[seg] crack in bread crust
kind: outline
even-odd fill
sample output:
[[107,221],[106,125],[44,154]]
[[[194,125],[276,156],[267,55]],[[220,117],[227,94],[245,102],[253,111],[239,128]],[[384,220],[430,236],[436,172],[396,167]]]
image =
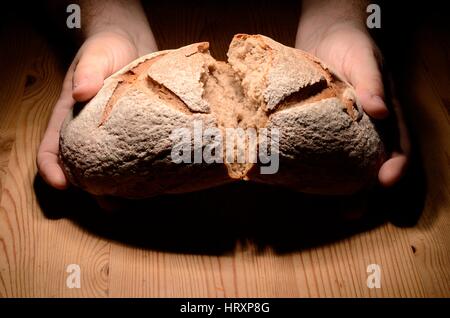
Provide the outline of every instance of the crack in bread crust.
[[104,108],[98,127],[102,126],[107,120],[113,108],[119,99],[127,92],[128,88],[141,78],[143,73],[144,75],[146,70],[154,63],[159,59],[166,55],[168,53],[165,53],[143,61],[134,67],[128,70],[122,74],[118,76],[117,83],[115,88],[112,94]]
[[138,89],[148,94],[148,93],[153,94],[165,102],[165,104],[169,105],[186,114],[201,113],[192,110],[173,92],[165,86],[155,81],[151,77],[147,76],[143,81],[139,83]]
[[354,98],[350,98],[343,95],[348,88],[345,83],[334,81],[328,83],[324,80],[323,80],[302,89],[288,96],[277,105],[269,114],[294,107],[299,107],[314,103],[329,98],[337,98],[341,100],[343,104],[343,109],[353,120],[358,121],[361,119],[362,115],[361,111]]

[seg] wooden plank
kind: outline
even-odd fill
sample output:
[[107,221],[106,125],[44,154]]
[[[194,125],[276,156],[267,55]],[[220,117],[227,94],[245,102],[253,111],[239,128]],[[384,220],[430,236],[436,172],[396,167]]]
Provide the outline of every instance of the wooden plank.
[[[28,27],[25,33],[10,32],[18,42],[17,47],[22,48],[16,51],[17,65],[24,65],[16,68],[17,76],[10,74],[13,79],[8,90],[12,97],[2,110],[2,127],[7,127],[15,137],[7,161],[2,162],[6,165],[6,174],[2,180],[3,187],[0,198],[0,297],[106,296],[108,281],[103,272],[109,261],[109,243],[90,234],[66,220],[53,221],[45,217],[37,202],[33,186],[36,173],[36,153],[52,108],[59,94],[63,73],[57,66],[55,57],[43,39]],[[66,267],[74,262],[81,267],[81,289],[69,289],[66,284]],[[26,86],[25,78],[33,78]],[[33,41],[28,41],[29,36]]]
[[448,137],[450,133],[449,109],[448,105],[450,81],[449,76],[449,41],[443,32],[433,32],[429,29],[424,29],[418,36],[418,47],[420,54],[420,58],[411,68],[410,85],[414,87],[411,98],[412,102],[409,109],[413,120],[413,125],[417,129],[423,162],[426,173],[428,193],[425,208],[420,221],[417,226],[409,230],[410,241],[415,250],[414,257],[421,276],[426,296],[433,297],[448,297],[450,289],[450,277],[449,273],[450,259],[450,236],[449,232],[450,224],[450,141]]
[[[63,193],[52,192],[43,197],[46,201],[64,202],[56,209],[63,218],[54,218],[39,206],[33,186],[37,170],[35,164],[36,152],[54,103],[57,99],[65,70],[57,63],[58,58],[43,37],[33,31],[30,25],[19,21],[1,33],[0,38],[11,50],[1,50],[2,76],[0,119],[0,297],[291,297],[450,297],[450,291],[450,218],[449,153],[450,149],[448,111],[448,71],[442,65],[448,65],[448,39],[424,33],[419,58],[414,61],[408,81],[403,83],[410,93],[411,104],[404,105],[419,141],[427,180],[428,194],[420,221],[415,227],[403,228],[385,223],[329,243],[291,248],[286,251],[278,251],[273,243],[237,243],[235,248],[216,255],[211,253],[179,252],[163,248],[141,247],[109,240],[114,236],[83,223],[77,224],[67,213],[76,202],[66,201]],[[219,16],[233,7],[192,8],[194,18],[188,19],[189,13],[175,12],[169,20],[162,18],[172,12],[170,5],[158,7],[153,13],[156,35],[162,48],[170,48],[196,41],[212,39],[213,55],[223,58],[230,36],[238,32],[260,32],[270,35],[287,44],[293,39],[292,21],[279,26],[274,22],[281,13],[275,10],[261,19],[260,13],[269,11],[265,2],[254,12],[246,11],[238,12],[240,23]],[[264,225],[261,231],[275,231],[269,237],[286,234],[276,226],[284,223],[292,239],[301,238],[301,230],[305,228],[301,218],[292,218],[300,227],[278,221],[276,214],[269,220],[257,222],[255,226]],[[366,284],[368,275],[366,270],[369,263],[381,266],[381,289],[369,289]],[[81,289],[67,288],[68,264],[79,264],[81,271]],[[245,226],[247,221],[238,219],[245,211],[231,211],[229,226]],[[157,232],[164,225],[148,218],[148,233]],[[151,213],[165,213],[164,206],[160,206]],[[227,201],[223,207],[225,212],[234,204]],[[365,206],[356,206],[357,212],[365,211]],[[107,223],[108,215],[98,221]],[[75,208],[73,213],[87,212]],[[204,240],[212,239],[206,232]],[[165,223],[167,229],[176,228]]]

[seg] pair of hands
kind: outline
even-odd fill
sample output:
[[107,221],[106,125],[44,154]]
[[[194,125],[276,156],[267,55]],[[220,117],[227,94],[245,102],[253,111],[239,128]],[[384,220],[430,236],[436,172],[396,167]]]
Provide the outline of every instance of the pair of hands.
[[[37,155],[37,163],[40,174],[48,184],[58,189],[64,189],[68,187],[68,182],[58,162],[59,138],[59,132],[63,121],[67,114],[76,102],[85,102],[94,96],[102,86],[104,79],[133,60],[140,56],[157,49],[152,36],[149,41],[138,43],[130,36],[117,30],[104,30],[88,37],[79,50],[65,77],[61,93],[52,113],[49,123]],[[380,63],[378,49],[371,38],[367,31],[356,26],[351,23],[339,23],[318,30],[304,40],[298,41],[296,46],[315,55],[321,59],[343,78],[355,87],[358,100],[362,105],[366,113],[373,118],[380,119],[387,117],[389,112],[384,101],[384,94],[382,78],[379,67]],[[378,175],[380,183],[384,186],[391,186],[399,180],[404,172],[408,161],[409,145],[405,127],[398,105],[394,100],[394,110],[397,116],[400,135],[400,149],[393,152],[391,156],[381,167]]]

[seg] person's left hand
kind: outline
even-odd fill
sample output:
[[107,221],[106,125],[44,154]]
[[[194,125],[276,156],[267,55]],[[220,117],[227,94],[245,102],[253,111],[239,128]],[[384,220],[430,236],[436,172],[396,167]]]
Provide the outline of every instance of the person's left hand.
[[[380,51],[368,33],[366,29],[350,21],[338,22],[325,27],[319,26],[307,34],[297,38],[296,48],[304,50],[316,56],[322,60],[343,79],[351,84],[355,88],[358,101],[368,115],[376,119],[382,119],[387,117],[389,113],[384,100],[384,93],[383,82],[380,70],[381,58]],[[380,183],[384,186],[390,186],[396,183],[403,175],[407,165],[409,154],[409,140],[398,102],[394,100],[392,104],[396,115],[400,138],[398,150],[393,152],[390,157],[381,167],[378,176]]]

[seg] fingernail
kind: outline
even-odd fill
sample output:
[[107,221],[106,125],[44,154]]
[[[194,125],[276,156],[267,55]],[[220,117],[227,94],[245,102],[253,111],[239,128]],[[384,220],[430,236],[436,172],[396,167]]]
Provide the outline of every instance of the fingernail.
[[376,118],[381,119],[385,118],[389,116],[389,111],[387,108],[383,98],[381,96],[377,95],[372,95],[371,100],[374,106],[377,103],[376,108],[378,108],[377,113],[378,114],[374,115]]
[[79,87],[83,85],[85,82],[86,81],[80,80],[82,81],[73,82],[73,88],[72,86],[73,90],[74,90]]
[[384,104],[384,100],[379,96],[377,95],[373,95],[372,98],[373,101],[375,102]]

